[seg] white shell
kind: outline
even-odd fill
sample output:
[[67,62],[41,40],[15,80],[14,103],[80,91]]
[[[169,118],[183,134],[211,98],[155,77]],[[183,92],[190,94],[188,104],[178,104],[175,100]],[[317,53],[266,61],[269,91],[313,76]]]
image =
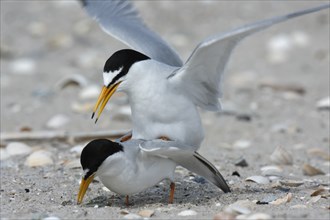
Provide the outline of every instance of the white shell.
[[180,211],[182,212],[178,213],[178,216],[192,216],[197,215],[197,212],[193,210],[183,210],[185,211]]
[[283,171],[283,169],[281,167],[277,166],[265,166],[261,168],[262,175],[265,176],[281,176],[281,174]]
[[15,74],[22,74],[20,75],[28,74],[32,74],[36,69],[36,63],[34,60],[26,58],[22,58],[24,59],[18,59],[14,61],[10,64],[10,67],[11,71]]
[[47,122],[46,126],[51,129],[56,129],[61,127],[68,123],[71,120],[65,115],[59,114],[54,116]]
[[255,205],[256,204],[249,200],[239,200],[234,203],[229,205],[230,206],[225,207],[224,211],[228,213],[237,214],[250,214],[251,212],[251,210]]
[[246,177],[245,181],[250,181],[260,184],[269,184],[270,182],[268,178],[261,176],[252,176],[247,178]]
[[44,166],[53,164],[53,160],[51,157],[51,153],[47,151],[43,150],[38,150],[40,151],[37,151],[28,156],[25,162],[25,166],[26,165],[30,167]]
[[234,142],[233,147],[237,149],[245,149],[250,147],[251,146],[251,142],[247,140],[238,140]]
[[89,85],[91,86],[88,86],[82,89],[80,93],[79,94],[79,98],[83,100],[90,99],[94,99],[98,98],[99,95],[101,91],[101,87],[99,86],[93,85]]
[[319,110],[329,110],[330,108],[330,97],[326,97],[321,99],[317,102],[317,105],[316,105]]
[[281,180],[279,181],[281,185],[292,187],[297,187],[304,184],[304,183],[303,181],[295,180]]
[[24,143],[20,142],[12,142],[8,144],[6,148],[6,151],[9,156],[18,155],[28,154],[32,152],[32,148]]

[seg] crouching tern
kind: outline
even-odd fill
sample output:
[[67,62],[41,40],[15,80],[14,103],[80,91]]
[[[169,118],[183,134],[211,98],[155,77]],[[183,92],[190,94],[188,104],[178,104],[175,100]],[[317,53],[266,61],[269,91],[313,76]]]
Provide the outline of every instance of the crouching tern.
[[238,43],[247,36],[281,22],[310,13],[329,8],[329,4],[316,7],[273,18],[260,21],[234,29],[230,31],[212,36],[201,42],[194,50],[184,65],[176,52],[163,40],[143,23],[130,1],[103,1],[81,0],[89,15],[97,20],[105,32],[126,44],[134,50],[126,49],[115,52],[105,63],[103,71],[103,80],[104,86],[99,96],[93,112],[92,119],[97,110],[96,122],[100,116],[105,106],[115,91],[121,91],[127,93],[132,114],[132,138],[152,140],[160,137],[180,141],[189,145],[199,147],[204,138],[204,133],[197,106],[210,111],[217,111],[221,109],[220,103],[222,78],[226,65],[233,50]]
[[79,205],[81,203],[90,183],[97,176],[104,185],[113,192],[122,195],[126,195],[126,204],[128,204],[128,196],[142,191],[155,185],[165,179],[171,180],[171,190],[169,199],[169,203],[173,203],[175,186],[173,177],[176,166],[179,165],[203,177],[227,193],[231,190],[218,170],[207,160],[198,153],[190,146],[174,141],[155,140],[149,141],[132,139],[125,142],[115,142],[105,139],[98,139],[92,141],[86,145],[81,154],[81,163],[83,170],[83,177],[81,182],[77,200]]

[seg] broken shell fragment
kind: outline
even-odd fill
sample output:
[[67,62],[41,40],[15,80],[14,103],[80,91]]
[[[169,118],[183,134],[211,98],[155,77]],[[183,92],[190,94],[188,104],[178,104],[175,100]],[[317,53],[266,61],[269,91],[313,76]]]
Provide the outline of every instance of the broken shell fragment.
[[306,163],[303,166],[303,171],[304,175],[311,176],[320,175],[324,175],[325,173],[319,169],[312,166]]
[[281,167],[277,166],[265,166],[261,168],[262,175],[265,176],[281,176],[281,174],[283,171],[283,169]]
[[147,210],[142,210],[137,214],[145,218],[149,218],[153,216],[155,212],[154,210],[150,210],[146,209]]
[[281,180],[279,181],[281,185],[292,187],[297,187],[303,185],[304,183],[303,181],[287,180]]
[[40,151],[36,151],[27,157],[26,162],[25,160],[25,165],[26,165],[30,167],[44,166],[53,164],[53,160],[52,160],[50,152],[43,150],[38,150]]
[[292,165],[293,163],[293,159],[291,154],[282,147],[278,146],[275,150],[271,155],[270,157],[271,161],[277,164],[284,165]]
[[268,178],[261,176],[253,176],[246,178],[245,181],[249,181],[254,182],[260,184],[269,184],[270,182]]
[[276,200],[269,203],[270,204],[275,205],[279,205],[285,203],[289,203],[292,199],[292,193],[288,193],[287,195],[281,198],[277,199]]

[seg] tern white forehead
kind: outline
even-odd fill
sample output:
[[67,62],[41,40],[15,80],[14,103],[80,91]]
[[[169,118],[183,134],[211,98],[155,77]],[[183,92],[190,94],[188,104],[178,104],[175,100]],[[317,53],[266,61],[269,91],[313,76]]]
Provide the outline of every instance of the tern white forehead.
[[145,60],[150,59],[149,57],[137,51],[129,49],[124,49],[116,52],[107,60],[104,66],[103,72],[103,76],[104,86],[108,87],[122,81],[124,81],[126,76],[129,71],[129,70],[134,63]]

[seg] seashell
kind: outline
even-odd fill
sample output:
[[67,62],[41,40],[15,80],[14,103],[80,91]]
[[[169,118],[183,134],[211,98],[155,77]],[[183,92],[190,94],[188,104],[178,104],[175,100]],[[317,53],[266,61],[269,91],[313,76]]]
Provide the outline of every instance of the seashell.
[[79,159],[78,159],[71,161],[67,162],[64,164],[66,168],[71,169],[81,168],[81,164]]
[[235,215],[231,213],[223,212],[221,212],[217,214],[213,217],[213,220],[235,220]]
[[316,106],[318,110],[330,110],[330,97],[326,97],[321,99],[317,102]]
[[268,53],[267,56],[268,62],[276,64],[278,63],[282,63],[288,60],[288,51],[291,50],[292,46],[292,42],[291,38],[287,35],[283,34],[280,34],[273,37],[268,41],[267,45],[267,49]]
[[73,104],[72,102],[71,108],[73,112],[80,113],[88,113],[92,112],[93,108],[95,104],[96,103],[85,103],[81,104],[81,103],[74,102]]
[[60,218],[55,216],[49,216],[47,217],[41,219],[43,220],[60,220]]
[[307,204],[319,202],[318,201],[322,198],[321,195],[317,195],[319,196],[315,196],[310,199],[307,203]]
[[93,85],[88,86],[84,87],[80,93],[79,94],[79,98],[83,100],[89,99],[93,99],[98,98],[99,95],[101,91],[99,86]]
[[36,64],[35,60],[30,59],[26,58],[21,58],[23,59],[17,59],[10,64],[10,68],[13,73],[16,74],[25,75],[32,74],[36,69]]
[[182,212],[178,213],[178,216],[192,216],[197,215],[197,212],[193,210],[183,210],[185,211],[180,211]]
[[329,197],[329,189],[321,188],[318,189],[312,192],[310,196],[312,197],[320,195],[323,197]]
[[82,75],[76,74],[72,74],[67,76],[66,76],[60,79],[55,85],[55,89],[59,90],[64,89],[69,86],[75,86],[84,87],[88,85],[88,80],[84,77]]
[[326,160],[330,161],[330,156],[329,152],[327,152],[324,150],[320,148],[311,148],[307,150],[308,155],[313,156],[319,157],[325,160]]
[[239,216],[236,217],[237,220],[239,219],[250,220],[266,220],[271,219],[273,218],[269,215],[265,213],[255,213],[253,214],[247,215],[247,216],[245,215],[241,217]]
[[150,210],[147,209],[139,211],[138,215],[139,215],[145,218],[149,218],[154,215],[155,211],[154,210]]
[[9,156],[20,155],[28,154],[32,152],[32,148],[24,143],[20,142],[12,142],[8,144],[6,148],[6,151]]
[[8,154],[6,149],[0,148],[0,161],[6,160],[6,159],[10,158],[10,155]]
[[304,47],[308,46],[310,42],[309,37],[305,32],[299,31],[294,31],[291,35],[292,43],[297,46],[300,47]]
[[70,149],[70,152],[78,156],[80,156],[83,149],[84,149],[84,145],[77,145],[73,147]]
[[255,205],[256,204],[249,200],[239,200],[234,203],[229,205],[230,206],[225,207],[224,211],[228,213],[235,214],[235,215],[240,214],[250,214],[251,212],[251,210]]
[[68,123],[70,120],[67,116],[62,114],[59,114],[54,116],[46,123],[46,127],[52,129],[56,129],[61,127]]
[[38,150],[40,151],[36,151],[27,157],[26,162],[25,160],[25,165],[29,166],[30,167],[44,166],[53,164],[53,160],[52,160],[50,152],[43,150]]
[[270,157],[271,161],[277,164],[284,165],[292,165],[293,163],[293,159],[291,154],[282,147],[277,147],[271,155]]
[[277,166],[265,166],[261,168],[262,175],[265,176],[281,176],[281,174],[283,171],[283,169],[281,167]]
[[61,33],[54,36],[50,39],[48,41],[48,46],[53,49],[68,48],[72,46],[74,41],[73,42],[73,37],[67,34],[65,34]]
[[303,171],[304,175],[311,176],[320,175],[324,175],[325,173],[319,169],[312,166],[306,163],[303,166]]
[[252,176],[247,178],[246,177],[245,181],[250,181],[260,184],[269,184],[270,182],[268,178],[261,176]]
[[46,34],[47,29],[45,24],[41,22],[33,22],[28,25],[28,29],[29,33],[33,35],[33,36],[37,36],[38,37],[42,36]]
[[142,217],[136,214],[130,213],[126,215],[122,218],[125,219],[144,219]]
[[238,140],[234,142],[233,147],[233,148],[240,149],[245,149],[250,147],[251,146],[251,142],[247,140]]
[[281,180],[279,181],[281,185],[292,187],[297,187],[304,184],[304,183],[303,181],[287,180]]
[[285,203],[289,203],[292,199],[292,193],[288,193],[287,195],[282,198],[276,199],[276,200],[269,203],[270,204],[275,205],[279,205]]

